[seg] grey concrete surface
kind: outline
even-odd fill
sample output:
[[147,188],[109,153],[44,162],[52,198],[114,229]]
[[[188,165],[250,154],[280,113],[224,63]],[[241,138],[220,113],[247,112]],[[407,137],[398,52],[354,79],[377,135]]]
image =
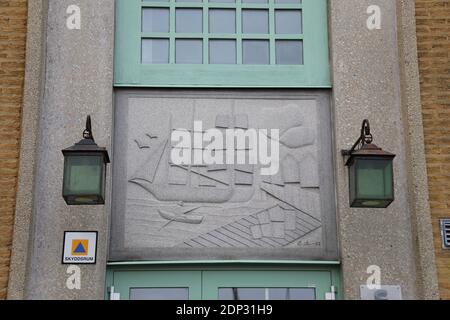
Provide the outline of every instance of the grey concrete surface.
[[[108,206],[67,206],[61,195],[63,171],[63,157],[60,151],[81,139],[87,114],[92,116],[93,133],[97,143],[110,149],[112,114],[112,95],[114,22],[114,0],[87,1],[50,0],[48,6],[45,72],[43,83],[44,97],[41,108],[38,136],[38,152],[34,193],[34,203],[29,262],[25,298],[34,299],[103,299],[108,236]],[[66,287],[67,265],[61,265],[63,233],[67,230],[97,230],[99,233],[96,265],[81,265],[81,290],[70,290]],[[66,27],[67,7],[75,3],[81,8],[81,30],[70,30]]]
[[[336,161],[338,216],[344,295],[346,299],[359,299],[359,285],[364,284],[369,276],[366,272],[368,265],[378,265],[381,270],[381,282],[385,285],[401,285],[404,300],[420,297],[416,279],[418,274],[411,221],[411,211],[408,181],[408,162],[404,135],[408,134],[404,126],[402,103],[399,54],[397,38],[397,13],[396,2],[389,0],[372,1],[364,0],[330,0],[330,18],[333,88],[335,147],[335,154],[339,155],[340,149],[349,148],[358,136],[362,120],[369,119],[376,144],[397,155],[394,161],[395,189],[395,201],[386,210],[374,209],[350,209],[348,202],[348,185],[347,170],[342,157],[337,156]],[[380,30],[369,30],[366,25],[366,21],[369,16],[366,12],[367,8],[376,3],[381,9],[382,24]]]

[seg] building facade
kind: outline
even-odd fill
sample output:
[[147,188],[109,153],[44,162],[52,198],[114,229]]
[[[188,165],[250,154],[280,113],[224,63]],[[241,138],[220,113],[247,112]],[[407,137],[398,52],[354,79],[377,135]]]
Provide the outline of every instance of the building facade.
[[[0,294],[11,299],[138,299],[159,297],[201,299],[233,298],[372,299],[376,290],[367,290],[367,284],[380,282],[389,299],[449,299],[449,250],[444,248],[441,235],[441,219],[450,218],[448,186],[449,130],[449,34],[450,6],[448,1],[334,0],[270,1],[171,1],[105,0],[97,1],[14,0],[0,2],[0,104],[1,161]],[[350,208],[349,175],[341,149],[349,149],[359,136],[362,119],[369,119],[375,144],[396,155],[393,164],[395,200],[386,208]],[[107,167],[105,205],[68,205],[61,196],[65,160],[61,151],[81,139],[87,114],[92,116],[92,128],[96,143],[107,148],[112,163]],[[192,149],[174,140],[174,133],[194,138],[199,134],[223,134],[236,130],[257,132],[260,163],[206,164],[202,162],[176,163],[171,155]],[[216,146],[214,156],[231,149],[248,157],[257,147],[232,145],[226,149]],[[66,248],[76,263],[94,252],[95,264],[65,263]],[[193,158],[206,149],[202,141],[193,147]],[[270,146],[270,153],[261,152],[261,138]],[[262,174],[274,164],[276,174]],[[277,150],[279,162],[269,157]],[[96,238],[82,238],[87,231]]]

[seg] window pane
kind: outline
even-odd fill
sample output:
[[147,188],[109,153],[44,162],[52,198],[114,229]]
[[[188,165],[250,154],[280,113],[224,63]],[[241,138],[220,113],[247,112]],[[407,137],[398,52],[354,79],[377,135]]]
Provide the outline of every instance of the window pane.
[[169,32],[169,9],[163,8],[150,8],[148,9],[143,9],[142,14],[142,32]]
[[130,288],[130,300],[185,300],[189,299],[189,288]]
[[260,33],[266,34],[269,32],[268,19],[268,10],[242,10],[242,33],[253,33],[262,34]]
[[242,0],[242,3],[267,3],[267,0]]
[[302,34],[302,15],[301,10],[275,10],[275,32],[278,34]]
[[242,47],[243,45],[243,64],[269,64],[269,41],[265,40],[243,40]]
[[303,64],[303,42],[294,40],[276,40],[276,64],[285,64],[289,65],[296,64]]
[[209,40],[209,60],[210,64],[236,64],[236,40]]
[[315,288],[269,288],[269,300],[315,300]]
[[236,27],[235,10],[223,9],[209,9],[209,33],[236,33]]
[[176,0],[176,2],[182,2],[187,3],[185,2],[196,3],[200,3],[203,1],[201,0]]
[[66,178],[64,182],[65,184],[64,189],[72,194],[83,195],[98,194],[101,189],[101,178],[100,180],[102,169],[102,161],[101,157],[93,156],[88,157],[80,156],[71,156],[66,158],[67,162],[65,166],[66,173],[65,174]]
[[176,39],[176,63],[183,64],[201,64],[203,61],[203,51],[202,44],[204,42],[200,39]]
[[210,3],[235,3],[235,0],[209,0]]
[[315,288],[218,288],[218,299],[221,300],[315,300]]
[[170,0],[142,0],[145,2],[167,2]]
[[202,9],[176,9],[176,32],[181,33],[202,33]]
[[275,3],[290,4],[301,4],[302,2],[302,0],[275,0]]
[[265,288],[219,288],[218,292],[219,294],[218,300],[265,300]]
[[169,39],[142,39],[142,64],[163,64],[169,62]]
[[392,162],[388,160],[377,160],[373,161],[361,160],[357,159],[356,162],[357,196],[358,198],[373,199],[388,197],[392,195],[392,185],[391,183],[392,179],[391,175],[392,171],[391,166],[392,166]]

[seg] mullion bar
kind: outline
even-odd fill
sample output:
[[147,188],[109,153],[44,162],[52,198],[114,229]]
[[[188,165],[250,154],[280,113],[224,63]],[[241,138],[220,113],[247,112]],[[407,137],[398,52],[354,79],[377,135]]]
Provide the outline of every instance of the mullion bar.
[[[177,38],[189,38],[193,39],[194,38],[198,39],[203,38],[203,34],[201,33],[176,33],[173,35]],[[142,36],[142,38],[168,38],[172,35],[169,33],[143,33]],[[213,36],[208,36],[211,38],[215,37]],[[208,37],[206,34],[205,37]]]
[[227,39],[227,40],[231,39],[235,39],[239,36],[236,34],[224,34],[214,33],[212,34],[208,34],[207,37],[209,39]]
[[157,3],[146,3],[141,5],[142,9],[153,8],[165,8],[163,7],[169,8],[171,4],[172,0],[171,2]]
[[175,64],[175,59],[176,51],[175,41],[176,37],[175,26],[176,15],[175,14],[175,0],[170,0],[170,11],[169,18],[170,22],[169,37],[169,64]]
[[141,6],[144,8],[161,7],[168,7],[172,4],[176,5],[176,7],[183,8],[199,8],[203,7],[203,3],[184,3],[176,2],[171,0],[170,2],[162,3],[149,3]]
[[217,9],[217,8],[230,9],[234,9],[236,8],[236,4],[234,3],[214,3],[206,2],[206,0],[204,0],[208,8]]
[[[240,7],[246,9],[267,9],[268,7],[268,3],[262,4],[245,3],[239,2],[240,3]],[[236,3],[208,3],[208,7],[211,8],[236,8],[238,4],[237,0]],[[276,4],[272,2],[275,8],[278,9],[296,9],[300,10],[302,9],[302,5],[290,4]],[[189,6],[188,4],[184,4],[184,6]]]
[[242,58],[243,54],[242,49],[242,4],[241,0],[236,0],[236,5],[235,3],[236,11],[236,64],[238,65],[242,65]]
[[270,57],[269,64],[272,65],[276,64],[275,49],[275,37],[274,39],[275,33],[275,10],[274,1],[276,0],[269,0],[269,55]]
[[203,61],[202,59],[203,64],[209,64],[209,41],[208,37],[209,31],[209,13],[208,2],[207,0],[203,0],[203,6],[202,4],[203,12],[203,26],[202,31],[203,29]]
[[285,4],[283,5],[279,4],[275,4],[274,1],[271,1],[269,0],[269,3],[261,4],[242,3],[242,8],[245,9],[266,9],[271,6],[272,6],[276,9],[294,9],[301,10],[303,6],[299,5],[293,5]]
[[[205,6],[212,8],[225,8],[232,9],[236,8],[238,1],[235,3],[207,3],[209,2],[197,3],[177,2],[175,7],[184,8],[201,8]],[[262,4],[242,3],[241,1],[241,7],[245,9],[267,9],[268,4]],[[302,9],[301,5],[286,5],[273,4],[278,9]],[[150,4],[142,5],[143,8],[162,7],[169,7],[169,2],[164,3],[154,3]]]
[[304,36],[303,35],[295,34],[275,34],[273,38],[276,40],[303,40],[304,38]]
[[170,36],[170,32],[168,33],[143,33],[142,32],[141,37],[145,39],[152,38],[169,38]]
[[295,9],[299,10],[303,9],[303,6],[300,4],[278,4],[273,2],[275,1],[271,1],[275,9]]
[[[202,3],[198,3],[177,2],[175,7],[184,8],[201,8],[206,5],[210,8],[236,8],[238,1],[235,3],[210,3],[206,1]],[[174,1],[171,0],[170,2],[146,2],[142,4],[142,8],[163,7],[169,7]],[[265,4],[245,3],[239,2],[241,7],[245,9],[267,9],[268,5],[267,3]],[[277,4],[272,1],[273,6],[277,9],[301,9],[304,7],[300,4]]]
[[244,34],[246,35],[241,35],[241,38],[246,40],[250,39],[261,40],[270,40],[271,37],[270,34]]

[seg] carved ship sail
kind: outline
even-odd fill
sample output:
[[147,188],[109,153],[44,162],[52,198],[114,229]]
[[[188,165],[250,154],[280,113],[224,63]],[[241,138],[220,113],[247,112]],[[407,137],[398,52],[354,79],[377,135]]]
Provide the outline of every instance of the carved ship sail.
[[[152,152],[128,182],[137,184],[153,195],[158,201],[177,201],[206,203],[243,202],[250,200],[254,193],[253,183],[254,179],[254,170],[253,165],[220,165],[179,165],[170,161],[170,153],[173,148],[170,139],[172,130],[180,130],[172,128],[172,121],[169,117],[169,134]],[[248,129],[248,122],[247,115],[237,115],[233,117],[226,115],[216,115],[216,128],[224,130],[230,128]],[[224,150],[217,150],[214,152],[224,152]]]

